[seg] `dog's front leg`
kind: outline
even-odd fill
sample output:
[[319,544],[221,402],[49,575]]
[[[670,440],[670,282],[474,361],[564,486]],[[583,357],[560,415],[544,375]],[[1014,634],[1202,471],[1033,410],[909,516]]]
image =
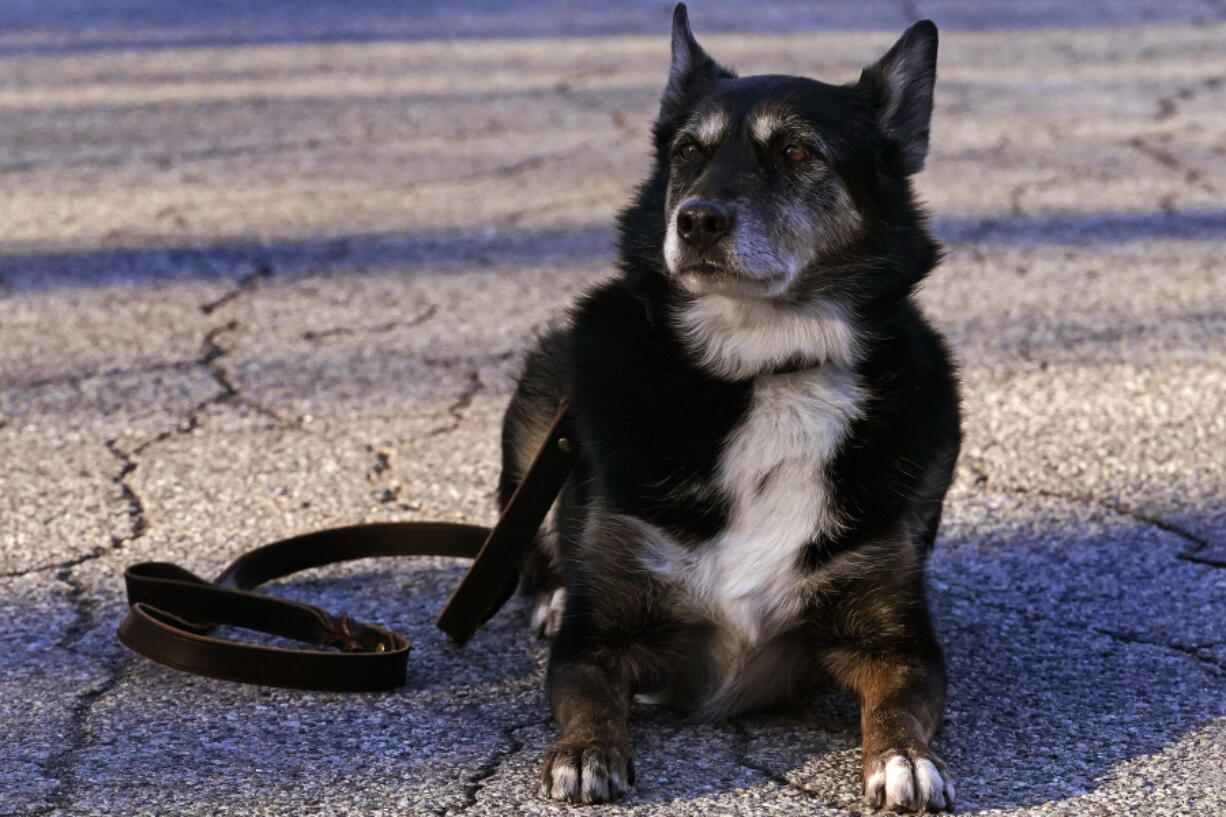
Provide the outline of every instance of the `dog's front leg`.
[[669,590],[642,567],[642,555],[648,546],[641,524],[628,517],[598,513],[587,520],[580,555],[572,565],[560,630],[552,646],[546,688],[554,718],[563,735],[546,753],[542,770],[542,790],[547,797],[570,802],[597,803],[616,799],[627,793],[635,778],[627,723],[633,694],[661,688],[683,653],[668,607]]
[[[622,797],[633,783],[633,765],[628,730],[628,720],[631,691],[628,678],[616,659],[602,651],[585,648],[571,654],[561,640],[552,658],[548,682],[548,692],[554,717],[563,735],[546,753],[542,770],[542,787],[546,797],[576,803],[601,803]],[[570,634],[562,632],[560,640]]]
[[944,763],[930,748],[930,742],[941,724],[945,697],[946,677],[943,656],[923,613],[921,624],[905,634],[892,633],[888,640],[869,639],[859,644],[841,646],[825,652],[824,663],[843,684],[857,693],[861,709],[863,778],[865,799],[871,805],[893,811],[941,811],[954,809],[954,787]]

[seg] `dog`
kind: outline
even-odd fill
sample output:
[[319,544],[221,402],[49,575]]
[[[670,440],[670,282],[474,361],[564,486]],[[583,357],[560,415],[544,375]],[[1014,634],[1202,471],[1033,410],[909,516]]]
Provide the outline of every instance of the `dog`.
[[521,590],[534,595],[533,627],[552,638],[546,692],[561,736],[545,755],[540,779],[547,798],[595,804],[624,796],[635,780],[627,720],[635,696],[716,720],[793,698],[829,678],[857,694],[861,708],[864,797],[889,810],[952,811],[955,791],[945,765],[929,745],[942,720],[947,672],[927,607],[923,578],[961,442],[957,375],[946,345],[910,297],[941,256],[909,183],[927,157],[938,34],[930,20],[917,23],[853,84],[837,86],[795,76],[738,76],[715,62],[694,40],[684,4],[674,11],[669,77],[653,132],[656,165],[620,218],[620,275],[585,294],[563,322],[542,334],[528,355],[503,422],[499,499],[506,506],[563,399],[569,400],[567,435],[575,442],[577,464],[521,569]]

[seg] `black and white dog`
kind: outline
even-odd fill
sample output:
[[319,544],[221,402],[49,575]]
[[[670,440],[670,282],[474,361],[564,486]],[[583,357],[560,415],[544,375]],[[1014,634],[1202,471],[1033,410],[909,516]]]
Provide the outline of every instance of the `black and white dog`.
[[555,799],[592,804],[617,798],[634,782],[627,719],[636,694],[714,719],[770,704],[831,678],[858,694],[862,712],[864,793],[869,803],[894,810],[952,809],[954,791],[944,764],[929,748],[944,706],[945,668],[926,605],[923,574],[960,444],[957,382],[946,347],[909,297],[941,255],[908,182],[926,160],[938,34],[932,22],[918,22],[854,84],[837,86],[792,76],[738,77],[709,58],[691,34],[683,4],[674,11],[671,70],[654,133],[656,167],[620,220],[620,276],[583,297],[565,326],[546,334],[531,353],[504,421],[501,502],[518,486],[560,400],[568,396],[580,463],[565,487],[553,520],[524,565],[523,588],[537,595],[535,626],[553,636],[547,693],[562,736],[543,759],[543,792]]

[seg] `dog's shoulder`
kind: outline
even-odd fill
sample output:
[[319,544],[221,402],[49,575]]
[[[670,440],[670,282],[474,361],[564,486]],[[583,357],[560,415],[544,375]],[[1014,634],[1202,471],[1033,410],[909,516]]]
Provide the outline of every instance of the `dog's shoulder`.
[[721,444],[750,406],[751,384],[721,380],[707,373],[690,358],[656,298],[647,298],[622,278],[597,287],[579,300],[571,314],[569,373],[573,418],[586,456],[590,457],[605,504],[622,512],[643,516],[669,529],[685,531],[687,537],[705,537],[724,522],[721,515],[710,508],[707,495],[693,501],[676,496],[680,485],[706,484],[718,466]]
[[718,382],[700,370],[688,354],[668,321],[668,314],[658,298],[646,297],[625,279],[615,279],[593,289],[580,299],[571,313],[570,362],[572,379],[578,389],[590,392],[605,405],[635,404],[641,408],[679,407],[681,403],[703,400]]
[[873,334],[858,367],[863,383],[872,393],[878,422],[906,426],[921,420],[929,412],[942,416],[957,415],[957,368],[947,343],[916,304],[910,298],[904,299]]
[[652,392],[655,383],[666,380],[667,353],[661,354],[662,339],[653,326],[644,304],[622,279],[614,279],[591,290],[577,302],[572,312],[568,354],[569,373],[580,407],[586,407],[585,414],[606,413],[611,407],[622,406],[634,396]]
[[603,354],[615,350],[658,342],[653,336],[654,318],[650,305],[624,278],[614,278],[591,289],[577,301],[571,312],[572,346],[576,354]]
[[913,303],[906,302],[877,329],[874,339],[864,345],[864,355],[857,368],[858,382],[863,391],[865,411],[852,422],[847,439],[831,463],[830,474],[844,526],[841,534],[805,556],[809,565],[831,556],[887,534],[895,521],[914,512],[916,503],[927,503],[944,495],[961,442],[960,416],[956,368],[944,340]]

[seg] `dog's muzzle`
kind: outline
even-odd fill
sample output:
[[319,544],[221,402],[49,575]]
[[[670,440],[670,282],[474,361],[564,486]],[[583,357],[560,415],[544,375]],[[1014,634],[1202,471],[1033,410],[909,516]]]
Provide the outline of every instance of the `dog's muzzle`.
[[707,249],[720,239],[729,234],[733,226],[734,214],[730,207],[715,202],[694,198],[686,201],[678,210],[676,218],[677,235],[686,245],[700,251]]

